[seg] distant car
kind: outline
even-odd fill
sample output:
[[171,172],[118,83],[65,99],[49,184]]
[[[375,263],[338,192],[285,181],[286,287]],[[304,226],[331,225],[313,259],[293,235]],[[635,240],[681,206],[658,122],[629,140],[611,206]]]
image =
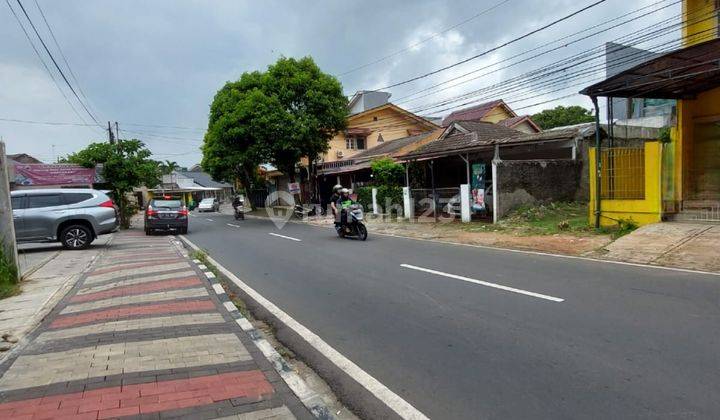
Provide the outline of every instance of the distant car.
[[181,199],[165,198],[153,199],[149,202],[144,215],[144,227],[146,235],[150,235],[155,231],[161,230],[166,231],[174,231],[182,234],[186,234],[188,230],[188,210],[184,203]]
[[219,211],[219,206],[220,204],[217,198],[205,198],[199,203],[198,207],[198,212],[215,212]]
[[31,189],[11,192],[11,201],[17,242],[49,242],[58,241],[67,249],[77,250],[86,248],[100,235],[109,233],[117,229],[119,222],[116,207],[107,195],[100,191],[89,189]]

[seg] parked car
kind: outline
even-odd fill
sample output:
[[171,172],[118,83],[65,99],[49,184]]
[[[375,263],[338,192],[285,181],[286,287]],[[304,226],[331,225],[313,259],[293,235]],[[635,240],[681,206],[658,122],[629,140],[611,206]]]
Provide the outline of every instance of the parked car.
[[182,234],[186,234],[188,230],[188,210],[184,203],[181,199],[167,198],[153,199],[149,202],[144,214],[144,227],[146,235],[150,235],[155,231],[161,230],[166,231],[174,231]]
[[111,199],[101,191],[89,189],[34,189],[11,192],[11,201],[17,242],[48,242],[59,241],[65,248],[74,250],[87,248],[98,236],[109,233],[117,229],[119,222],[117,210]]
[[198,212],[215,212],[219,211],[220,204],[218,198],[205,198],[201,200],[198,206]]

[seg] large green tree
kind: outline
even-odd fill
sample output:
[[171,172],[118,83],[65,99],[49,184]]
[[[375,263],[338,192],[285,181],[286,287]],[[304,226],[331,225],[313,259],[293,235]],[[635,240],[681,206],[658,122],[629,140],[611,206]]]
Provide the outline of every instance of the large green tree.
[[126,193],[132,192],[133,188],[143,185],[154,188],[161,180],[161,171],[159,162],[150,159],[151,153],[141,141],[134,139],[129,140],[118,140],[116,144],[101,142],[91,144],[86,148],[66,157],[65,161],[87,167],[94,167],[102,164],[102,176],[112,191],[120,211],[121,226],[125,228],[129,227],[130,218],[135,211],[129,205],[126,197]]
[[594,122],[594,117],[591,110],[578,106],[557,106],[556,108],[544,110],[532,116],[532,120],[540,126],[544,130],[564,126],[590,122]]
[[226,83],[217,93],[211,106],[208,130],[204,140],[202,165],[214,178],[229,181],[238,176],[245,186],[253,186],[257,165],[269,161],[294,180],[296,165],[302,157],[308,157],[312,161],[328,149],[330,140],[336,133],[345,128],[347,112],[347,100],[342,91],[342,86],[333,76],[323,73],[309,56],[301,59],[281,58],[264,72],[243,73],[238,81]]

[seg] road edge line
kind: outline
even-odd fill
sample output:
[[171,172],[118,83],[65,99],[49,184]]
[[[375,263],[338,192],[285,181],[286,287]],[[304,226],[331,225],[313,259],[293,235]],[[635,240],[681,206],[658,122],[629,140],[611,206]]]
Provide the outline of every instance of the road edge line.
[[[430,419],[413,406],[339,352],[306,327],[301,324],[216,261],[209,254],[205,258],[232,283],[246,300],[246,304],[253,306],[253,312],[258,313],[260,318],[270,322],[277,330],[276,338],[290,346],[291,350],[305,359],[308,364],[319,375],[330,384],[331,388],[345,405],[352,408],[367,418],[385,418],[396,417],[421,420]],[[180,239],[195,251],[203,250],[183,235],[179,235]]]

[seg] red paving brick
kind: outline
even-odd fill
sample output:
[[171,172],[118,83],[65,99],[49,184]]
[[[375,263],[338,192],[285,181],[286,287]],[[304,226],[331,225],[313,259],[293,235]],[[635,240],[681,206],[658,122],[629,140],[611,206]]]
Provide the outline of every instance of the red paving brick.
[[121,296],[142,294],[147,292],[151,292],[181,288],[187,286],[201,284],[200,278],[194,276],[175,279],[171,279],[126,286],[122,286],[98,292],[79,295],[74,296],[70,301],[74,303],[79,302],[85,302],[104,299]]
[[93,272],[87,276],[91,277],[97,275],[109,273],[117,271],[138,268],[146,267],[155,266],[163,264],[169,264],[183,262],[186,260],[176,257],[162,260],[148,261],[140,263],[136,263],[124,265],[118,265],[103,269],[93,271]]
[[158,412],[205,405],[233,398],[260,398],[273,392],[272,386],[266,379],[262,372],[257,370],[219,374],[208,376],[151,383],[102,388],[90,391],[23,400],[0,404],[0,418],[11,418],[15,420],[23,418],[107,418]]
[[179,301],[167,303],[159,303],[134,306],[86,312],[75,315],[66,315],[57,317],[50,325],[50,329],[66,328],[99,321],[112,321],[138,315],[148,315],[163,314],[204,312],[216,310],[215,306],[211,300],[207,299],[202,300],[184,301]]

